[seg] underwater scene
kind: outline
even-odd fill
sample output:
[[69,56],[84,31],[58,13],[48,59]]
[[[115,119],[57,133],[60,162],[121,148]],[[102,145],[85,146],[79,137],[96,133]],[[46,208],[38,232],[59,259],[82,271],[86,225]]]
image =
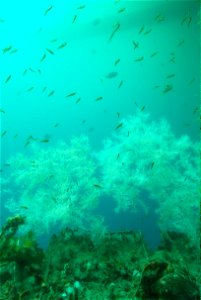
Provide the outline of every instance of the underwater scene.
[[200,300],[201,283],[200,262],[200,124],[201,114],[200,91],[200,1],[145,1],[97,0],[90,1],[56,0],[18,1],[0,1],[1,97],[0,111],[1,119],[1,168],[0,247],[0,300],[152,300]]

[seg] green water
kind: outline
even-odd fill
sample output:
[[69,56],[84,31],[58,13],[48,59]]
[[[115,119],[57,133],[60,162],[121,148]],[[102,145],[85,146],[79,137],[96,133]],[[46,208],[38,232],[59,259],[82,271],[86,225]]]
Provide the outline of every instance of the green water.
[[[40,163],[45,162],[47,157],[53,160],[51,153],[56,152],[58,141],[70,142],[71,138],[87,135],[90,145],[90,155],[103,149],[104,141],[121,131],[125,120],[131,115],[135,116],[138,112],[151,114],[146,128],[153,120],[157,125],[162,117],[167,120],[176,139],[188,134],[192,144],[199,140],[199,4],[195,1],[90,1],[86,2],[64,1],[37,1],[33,3],[24,1],[9,1],[1,4],[0,16],[1,48],[1,152],[2,174],[11,175],[9,159],[18,152],[33,161],[39,159]],[[12,197],[19,208],[15,210],[30,217],[30,223],[35,211],[43,211],[45,216],[49,216],[48,205],[39,204],[29,210],[29,203],[34,203],[37,187],[34,173],[26,173],[28,166],[24,164],[15,166],[13,171],[25,171],[25,178],[29,178],[30,184],[34,186],[33,190],[29,190],[30,185],[25,188],[19,178],[15,177],[19,187],[10,188],[15,183],[11,181],[4,194],[5,202]],[[149,190],[148,196],[143,194],[147,188],[140,186],[143,198],[162,196],[162,187],[159,188],[160,192]],[[38,146],[37,154],[44,150],[44,158],[38,158],[32,154],[31,147],[35,142]],[[134,181],[115,188],[118,195],[128,186],[136,185]],[[102,188],[102,179],[92,181],[99,193]],[[143,221],[147,219],[147,209],[142,207],[141,212]],[[28,193],[29,200],[19,202],[23,193]],[[89,173],[85,167],[78,177],[83,178]],[[113,174],[123,172],[114,163]],[[48,178],[60,172],[50,168]],[[130,202],[137,196],[131,187]],[[108,197],[115,198],[113,185]],[[149,163],[152,167],[158,163],[153,159]],[[152,214],[158,204],[151,204]],[[123,201],[122,207],[126,210],[131,211]],[[115,158],[121,158],[121,154],[117,152]],[[171,214],[172,218],[178,218],[178,214]],[[40,218],[36,216],[32,219],[38,222]],[[144,175],[139,173],[138,182]],[[7,216],[8,212],[3,209],[3,215]],[[145,157],[150,158],[146,148]],[[167,139],[164,135],[161,143]],[[59,220],[65,223],[60,215]],[[78,209],[83,206],[78,203]],[[127,129],[126,136],[130,135]],[[98,169],[97,174],[103,171]],[[195,174],[199,170],[195,168]],[[113,220],[114,216],[108,217]],[[134,144],[139,148],[139,144]],[[104,201],[104,211],[106,206]]]

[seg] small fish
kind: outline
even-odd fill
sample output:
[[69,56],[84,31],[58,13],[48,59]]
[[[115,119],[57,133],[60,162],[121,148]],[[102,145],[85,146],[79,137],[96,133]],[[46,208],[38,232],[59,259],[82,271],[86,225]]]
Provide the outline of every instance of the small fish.
[[26,74],[28,70],[26,68],[22,74],[24,76]]
[[5,110],[4,110],[0,108],[0,112],[5,114]]
[[157,55],[158,54],[157,50],[156,52],[153,52],[150,56],[151,58]]
[[122,128],[123,124],[122,122],[118,124],[115,128],[115,130],[119,130],[117,129]]
[[120,59],[121,58],[119,58],[115,60],[114,65],[116,66],[118,63],[119,65]]
[[51,49],[47,48],[46,47],[46,51],[50,53],[52,55],[54,55],[54,53]]
[[173,86],[169,84],[167,85],[166,85],[163,91],[164,94],[170,92],[173,88]]
[[26,140],[24,146],[25,147],[27,147],[31,142],[32,141],[37,140],[31,136],[29,136]]
[[81,98],[79,97],[76,101],[75,103],[78,104],[80,102]]
[[104,97],[100,96],[96,98],[95,101],[99,101],[103,99],[103,98]]
[[118,74],[119,73],[114,71],[109,73],[105,76],[105,77],[109,79],[111,79],[117,76]]
[[48,97],[51,97],[55,92],[53,89],[48,95]]
[[29,92],[33,90],[35,88],[32,86],[26,90],[28,91],[26,92]]
[[190,25],[192,20],[191,16],[188,15],[184,17],[181,21],[181,25],[186,24],[187,24],[189,28]]
[[1,138],[5,136],[7,132],[6,130],[1,133]]
[[20,208],[24,209],[28,209],[28,207],[26,206],[20,206]]
[[57,42],[57,38],[53,38],[55,39],[52,39],[51,38],[50,43],[54,43]]
[[175,63],[175,54],[174,53],[170,53],[170,57],[171,55],[169,62]]
[[144,111],[144,110],[146,106],[144,105],[140,110],[141,112]]
[[77,18],[77,15],[74,15],[74,17],[72,21],[72,25],[76,20]]
[[104,188],[102,186],[98,184],[96,184],[92,185],[96,188],[100,189]]
[[9,46],[2,49],[3,54],[7,53],[8,52],[13,48],[10,44]]
[[57,49],[61,49],[67,46],[67,42],[60,44],[57,48]]
[[64,97],[68,98],[66,97],[72,97],[76,95],[76,92],[71,92],[73,93],[70,93]]
[[18,49],[14,48],[16,49],[14,49],[8,53],[12,54],[18,52]]
[[41,59],[40,62],[44,61],[47,55],[45,54],[44,54]]
[[118,89],[120,89],[123,84],[123,80],[121,80],[118,86]]
[[43,139],[39,141],[42,143],[49,143],[51,141],[48,139]]
[[24,147],[26,147],[30,144],[30,140],[27,140],[24,145]]
[[120,9],[119,8],[118,13],[120,13],[124,12],[126,8],[124,7]]
[[45,10],[44,14],[45,16],[52,10],[53,6],[51,5]]
[[179,47],[183,45],[185,41],[184,39],[182,40],[179,42],[178,41],[177,47]]
[[120,24],[118,22],[115,26],[115,28],[111,34],[109,38],[109,41],[111,41],[115,34],[119,29],[120,28]]
[[165,20],[165,17],[160,14],[159,14],[153,19],[158,23],[159,23]]
[[154,166],[155,164],[155,162],[152,162],[150,166],[151,170]]
[[144,30],[145,29],[144,25],[140,28],[139,33],[140,35]]
[[144,57],[142,56],[140,57],[135,59],[134,61],[136,62],[140,62],[144,60]]
[[193,78],[189,81],[189,85],[193,84],[195,81],[195,77]]
[[168,61],[174,63],[175,63],[175,57],[173,57]]
[[77,9],[81,9],[80,10],[85,8],[87,6],[83,4],[83,5],[78,6]]
[[138,48],[139,48],[139,42],[132,41],[134,48],[134,50]]
[[117,113],[117,117],[119,118],[120,117],[120,113],[118,111]]
[[24,147],[27,147],[31,142],[32,141],[36,141],[37,139],[32,136],[31,134],[30,136],[28,136],[24,145]]
[[42,74],[41,69],[38,69],[38,73],[41,75]]
[[49,180],[53,178],[54,178],[54,174],[50,174],[52,175],[48,176],[48,180]]
[[170,74],[165,77],[168,79],[175,77],[175,74]]
[[12,137],[15,139],[20,135],[16,134]]
[[199,113],[200,107],[198,106],[197,105],[193,111],[193,114],[196,114],[198,111]]
[[4,19],[0,19],[0,23],[4,23],[6,21]]
[[118,160],[120,155],[118,152],[116,159]]
[[8,83],[11,78],[11,75],[10,75],[6,78],[5,83]]
[[53,127],[57,128],[59,125],[59,123],[57,123],[53,125],[55,126]]
[[150,29],[146,31],[145,30],[144,35],[147,35],[152,32],[152,29]]
[[29,67],[29,71],[33,72],[31,73],[36,73],[36,72],[33,68]]
[[137,105],[135,106],[139,108],[139,106],[137,102],[135,100],[134,104]]
[[43,94],[47,88],[47,86],[44,86],[43,91],[42,89]]

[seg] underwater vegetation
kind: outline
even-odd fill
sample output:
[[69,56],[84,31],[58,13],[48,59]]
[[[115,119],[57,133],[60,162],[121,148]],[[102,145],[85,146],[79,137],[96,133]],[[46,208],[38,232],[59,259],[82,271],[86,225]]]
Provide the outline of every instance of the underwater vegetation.
[[31,229],[39,235],[48,231],[58,224],[62,227],[67,226],[74,228],[80,227],[84,229],[93,221],[93,216],[91,212],[96,205],[101,190],[94,186],[99,182],[95,173],[96,167],[92,159],[89,143],[87,137],[80,137],[72,140],[68,145],[62,141],[56,148],[50,147],[44,150],[37,144],[32,144],[31,152],[29,156],[25,156],[21,153],[11,158],[9,162],[14,168],[9,181],[17,186],[18,194],[16,199],[10,199],[7,204],[10,210],[26,217],[27,230]]
[[80,2],[59,0],[49,2],[37,0],[33,3],[24,1],[0,1],[0,16],[2,67],[2,100],[0,104],[1,128],[1,157],[0,180],[1,186],[0,243],[0,300],[184,300],[200,300],[201,285],[200,262],[200,182],[201,168],[199,134],[201,117],[199,67],[200,6],[198,1],[125,1],[117,0]]
[[78,230],[67,228],[52,237],[46,250],[40,249],[32,234],[18,236],[17,230],[25,221],[20,215],[8,219],[6,224],[2,228],[0,234],[1,239],[0,246],[0,299],[21,300],[40,299],[48,300],[52,299],[85,300],[118,300],[140,300],[155,299],[168,300],[172,299],[179,300],[199,300],[199,284],[200,278],[198,261],[199,257],[199,251],[192,247],[186,235],[181,233],[167,232],[163,235],[161,243],[154,253],[146,245],[140,232],[111,232],[104,235],[101,239],[93,241],[89,233]]
[[146,213],[149,209],[141,193],[146,192],[149,196],[149,200],[157,202],[157,212],[159,216],[159,226],[162,231],[173,231],[187,234],[192,243],[197,243],[197,237],[199,230],[199,207],[200,203],[199,178],[200,163],[199,158],[199,145],[186,136],[176,137],[166,120],[157,121],[151,121],[150,115],[141,110],[135,115],[120,121],[113,136],[105,141],[102,151],[94,152],[90,149],[89,140],[85,135],[74,139],[68,144],[62,142],[55,147],[50,146],[45,149],[33,142],[28,155],[18,154],[12,157],[8,162],[12,170],[8,179],[8,184],[12,184],[18,192],[11,196],[6,205],[12,213],[26,217],[26,230],[33,230],[39,235],[50,230],[57,224],[61,228],[67,226],[71,228],[90,229],[93,233],[93,227],[102,222],[99,217],[94,216],[93,212],[100,202],[102,195],[107,195],[116,202],[116,212],[132,210],[134,219],[139,205]]
[[199,217],[200,193],[199,186],[200,176],[199,143],[192,142],[188,136],[184,135],[180,137],[175,136],[170,126],[166,120],[152,121],[149,114],[141,110],[135,116],[122,120],[118,127],[118,132],[114,132],[113,136],[105,141],[104,148],[97,156],[101,167],[103,185],[107,193],[111,195],[116,202],[116,211],[136,211],[139,204],[145,211],[149,210],[140,194],[142,191],[146,191],[151,199],[156,200],[158,205],[159,225],[161,229],[186,233],[195,243],[199,229]]
[[[62,299],[77,300],[82,299],[127,300],[168,299],[183,300],[199,300],[199,200],[200,187],[199,182],[199,145],[186,136],[176,137],[166,120],[151,121],[149,114],[140,109],[136,115],[120,120],[112,137],[107,139],[101,151],[92,151],[89,144],[89,139],[85,136],[73,138],[68,144],[63,142],[43,148],[37,141],[31,141],[29,155],[19,154],[13,156],[8,162],[10,166],[10,174],[5,180],[5,185],[14,187],[15,195],[10,188],[11,196],[6,205],[15,216],[10,218],[2,228],[0,235],[0,300],[11,299]],[[94,215],[94,210],[101,201],[102,195],[107,195],[116,202],[116,212],[132,210],[134,219],[140,205],[146,213],[149,208],[141,195],[143,191],[149,194],[150,201],[156,201],[161,235],[161,241],[155,252],[147,247],[140,232],[108,232],[103,216]],[[55,225],[62,230],[57,235],[53,235],[46,250],[42,250],[37,243],[37,237],[45,232],[52,231]]]
[[17,232],[20,226],[22,226],[25,222],[25,218],[18,215],[8,218],[6,224],[1,228],[0,235],[0,300],[13,299],[25,299],[23,296],[29,292],[29,288],[40,284],[41,280],[41,267],[44,256],[43,250],[39,248],[35,238],[33,232],[29,231],[24,236],[18,236]]

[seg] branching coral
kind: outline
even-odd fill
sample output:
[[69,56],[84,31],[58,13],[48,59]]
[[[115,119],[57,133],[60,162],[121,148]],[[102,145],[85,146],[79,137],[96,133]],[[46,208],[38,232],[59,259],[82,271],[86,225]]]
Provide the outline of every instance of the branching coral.
[[[136,212],[139,205],[147,211],[146,202],[142,195],[146,193],[151,198],[157,201],[157,211],[159,215],[159,225],[162,230],[186,233],[192,241],[196,241],[197,230],[199,229],[199,180],[200,176],[199,153],[199,145],[191,141],[188,136],[176,137],[168,123],[164,119],[158,122],[152,121],[149,115],[141,111],[135,115],[121,121],[122,126],[116,128],[114,136],[105,142],[103,150],[95,154],[98,161],[94,161],[87,137],[74,138],[69,145],[62,143],[55,148],[41,149],[36,143],[32,149],[32,153],[29,157],[19,154],[8,162],[15,168],[11,176],[11,182],[16,184],[16,199],[10,201],[7,205],[11,211],[19,213],[26,216],[28,226],[39,232],[48,230],[50,226],[58,224],[73,227],[79,226],[86,228],[88,224],[97,223],[92,214],[92,210],[96,205],[101,192],[105,192],[116,200],[116,211],[122,211],[131,210]],[[101,186],[96,174],[102,172]],[[95,171],[99,168],[99,172]]]
[[103,149],[97,156],[99,160],[103,175],[103,180],[106,190],[115,200],[117,204],[116,211],[127,210],[136,210],[140,202],[143,205],[142,191],[147,192],[151,198],[157,200],[158,204],[158,211],[160,219],[160,228],[163,230],[173,230],[186,233],[194,239],[198,228],[199,218],[199,150],[198,144],[192,142],[189,137],[185,136],[177,138],[173,133],[168,123],[164,120],[157,122],[153,122],[148,114],[139,111],[137,115],[122,121],[123,126],[114,134],[113,138],[106,141]]
[[96,169],[92,158],[89,143],[86,137],[74,138],[68,146],[66,143],[61,143],[56,147],[50,147],[46,149],[42,149],[38,144],[33,144],[30,156],[25,156],[21,154],[14,156],[9,162],[13,169],[10,179],[15,186],[14,191],[18,190],[16,197],[8,202],[7,206],[12,212],[20,214],[26,217],[26,226],[38,233],[44,232],[54,225],[67,226],[74,228],[78,226],[87,229],[91,221],[93,208],[96,206],[100,191],[94,187],[94,183],[98,183],[95,174]]

